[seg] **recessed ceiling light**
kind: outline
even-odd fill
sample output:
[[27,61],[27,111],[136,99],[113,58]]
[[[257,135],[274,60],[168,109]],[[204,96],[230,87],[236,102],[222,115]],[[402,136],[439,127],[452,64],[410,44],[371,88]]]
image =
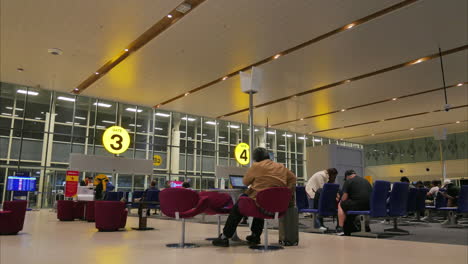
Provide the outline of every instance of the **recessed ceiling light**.
[[274,56],[273,59],[277,59],[282,55],[278,54]]
[[421,58],[411,63],[412,65],[420,63],[424,61],[424,58]]
[[410,128],[411,131],[415,130],[413,129],[415,128]]
[[375,134],[371,134],[371,136],[375,136]]
[[340,138],[340,140],[344,140],[344,138]]
[[457,86],[462,86],[464,84],[462,83],[458,83]]
[[60,49],[56,48],[49,48],[48,51],[49,54],[54,55],[62,55],[63,53],[64,52]]
[[457,124],[461,123],[459,122],[461,121],[456,121]]
[[32,96],[36,96],[40,93],[34,91],[30,91],[19,89],[21,90],[17,90],[17,93],[23,94],[34,95]]
[[167,15],[168,18],[172,18],[172,15],[170,14]]
[[223,81],[229,78],[226,76],[222,78]]
[[355,25],[356,24],[352,23],[350,24],[345,27],[346,29],[350,29],[354,27]]
[[79,88],[74,88],[74,91],[79,91]]
[[128,52],[130,50],[126,48],[126,49],[123,50],[126,52]]
[[399,98],[392,98],[393,101],[395,101]]
[[99,75],[99,72],[95,72],[96,75]]
[[155,106],[157,107],[155,108],[160,108],[161,106],[161,104],[159,104]]
[[186,96],[187,96],[191,93],[188,92],[183,95]]
[[350,80],[349,79],[344,82],[347,83],[348,83],[352,81]]
[[305,120],[303,119],[305,118],[300,118],[301,121]]
[[346,109],[341,109],[341,113],[342,112],[346,111]]

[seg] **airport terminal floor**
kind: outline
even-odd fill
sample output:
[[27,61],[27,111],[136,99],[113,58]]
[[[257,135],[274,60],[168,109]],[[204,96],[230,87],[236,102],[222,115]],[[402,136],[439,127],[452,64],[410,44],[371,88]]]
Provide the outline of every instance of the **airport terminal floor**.
[[[54,264],[94,263],[98,264],[111,263],[115,264],[136,263],[222,263],[226,264],[235,263],[249,264],[262,263],[352,263],[366,264],[423,263],[464,264],[468,257],[467,245],[456,245],[351,237],[305,233],[300,232],[300,244],[296,247],[289,247],[284,250],[264,253],[252,251],[242,243],[234,244],[228,248],[215,248],[204,238],[216,232],[216,224],[187,223],[187,241],[199,244],[200,248],[188,249],[167,249],[164,244],[177,242],[180,236],[180,222],[150,218],[147,225],[157,228],[151,231],[133,231],[129,227],[138,225],[138,217],[129,217],[126,230],[117,232],[97,232],[93,224],[84,221],[62,222],[57,220],[56,213],[49,210],[28,212],[24,230],[17,236],[0,236],[0,263],[45,263]],[[246,227],[239,227],[239,237],[243,238],[250,233]],[[276,243],[277,231],[270,231],[269,235],[273,243]]]

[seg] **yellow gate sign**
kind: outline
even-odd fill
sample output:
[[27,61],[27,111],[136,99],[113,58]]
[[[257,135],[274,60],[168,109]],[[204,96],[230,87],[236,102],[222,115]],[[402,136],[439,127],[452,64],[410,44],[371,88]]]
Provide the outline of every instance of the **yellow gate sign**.
[[123,128],[119,126],[112,126],[105,130],[104,134],[102,139],[103,145],[107,151],[113,154],[120,154],[126,151],[128,148],[130,144],[130,137],[127,131]]
[[162,163],[162,157],[159,155],[154,155],[153,158],[153,165],[158,166],[160,166]]
[[242,165],[246,165],[250,163],[250,148],[248,144],[246,143],[241,143],[237,145],[234,152],[237,162]]

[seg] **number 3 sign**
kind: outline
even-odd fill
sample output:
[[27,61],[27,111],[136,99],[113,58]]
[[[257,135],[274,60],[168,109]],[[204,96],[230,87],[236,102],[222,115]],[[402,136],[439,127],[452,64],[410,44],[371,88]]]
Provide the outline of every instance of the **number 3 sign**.
[[242,165],[246,165],[250,163],[250,148],[248,144],[244,143],[241,143],[237,145],[235,149],[235,157],[238,163]]
[[104,146],[107,151],[113,154],[120,154],[126,151],[128,148],[130,144],[130,137],[128,133],[124,128],[117,126],[113,126],[106,129],[106,130],[103,135],[102,141]]

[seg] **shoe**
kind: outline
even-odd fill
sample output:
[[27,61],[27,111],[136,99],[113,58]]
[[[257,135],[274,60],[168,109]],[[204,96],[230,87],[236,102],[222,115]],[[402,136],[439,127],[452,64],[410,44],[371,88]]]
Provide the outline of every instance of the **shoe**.
[[344,234],[345,236],[344,231],[342,227],[337,227],[336,230],[336,235],[340,236],[344,236]]
[[424,221],[428,220],[428,217],[426,216],[424,217],[419,220]]
[[318,229],[322,231],[327,231],[328,229],[328,228],[324,226],[320,226]]
[[227,238],[222,238],[223,235],[220,235],[220,236],[212,241],[212,243],[214,246],[223,247],[229,247],[229,239]]
[[248,235],[246,238],[247,241],[249,245],[256,245],[260,244],[260,237],[258,236],[252,235]]
[[371,232],[370,226],[366,225],[365,228],[366,233],[367,232]]

